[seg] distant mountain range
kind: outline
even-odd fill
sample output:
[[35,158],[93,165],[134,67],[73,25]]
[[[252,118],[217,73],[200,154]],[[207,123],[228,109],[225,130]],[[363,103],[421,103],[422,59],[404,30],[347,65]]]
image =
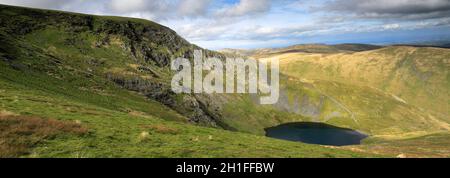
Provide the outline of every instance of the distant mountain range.
[[286,47],[276,48],[270,48],[248,49],[237,49],[227,48],[219,50],[221,52],[231,57],[236,56],[251,56],[256,54],[273,53],[297,52],[318,53],[325,53],[348,52],[360,52],[364,51],[373,50],[389,46],[400,46],[423,47],[448,48],[450,48],[450,41],[440,41],[438,42],[429,42],[406,44],[379,45],[364,44],[350,43],[338,44],[334,45],[320,44],[304,44],[294,45]]

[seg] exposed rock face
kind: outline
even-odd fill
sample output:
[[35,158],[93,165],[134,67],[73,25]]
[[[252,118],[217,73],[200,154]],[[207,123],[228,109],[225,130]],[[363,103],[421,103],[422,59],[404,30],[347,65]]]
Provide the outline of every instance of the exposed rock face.
[[106,34],[104,38],[100,40],[100,44],[108,44],[112,35],[121,37],[124,43],[124,48],[136,58],[141,59],[146,62],[154,64],[160,67],[168,67],[172,58],[177,57],[191,57],[189,56],[175,56],[178,55],[185,54],[192,50],[197,48],[187,42],[187,41],[180,37],[173,31],[165,27],[160,26],[157,28],[153,28],[150,26],[145,26],[144,24],[132,22],[122,23],[116,21],[108,20],[101,23],[99,28],[95,29],[95,32],[101,34]]
[[218,127],[227,127],[220,123],[220,119],[222,119],[219,113],[219,110],[211,111],[209,110],[208,106],[211,102],[207,98],[210,96],[201,96],[202,100],[198,100],[195,95],[185,94],[176,94],[169,88],[171,87],[161,83],[155,82],[150,81],[137,78],[131,79],[126,79],[115,77],[108,75],[107,78],[112,81],[121,86],[129,90],[135,91],[143,94],[149,98],[156,100],[180,113],[188,118],[190,122],[205,126]]
[[315,118],[320,116],[323,106],[325,98],[326,97],[322,96],[321,95],[319,103],[317,103],[317,104],[310,101],[310,97],[307,95],[303,95],[301,102],[300,111],[298,112],[302,115],[311,117]]
[[313,118],[317,118],[321,115],[325,100],[326,100],[325,96],[320,96],[318,102],[315,102],[311,101],[311,99],[309,95],[305,94],[301,95],[301,98],[295,97],[291,103],[288,98],[287,91],[281,89],[279,101],[275,104],[277,108],[287,112],[294,113],[307,117]]

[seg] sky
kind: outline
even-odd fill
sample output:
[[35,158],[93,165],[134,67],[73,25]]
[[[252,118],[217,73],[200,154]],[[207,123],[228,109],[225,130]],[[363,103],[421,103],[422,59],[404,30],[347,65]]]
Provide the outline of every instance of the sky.
[[344,43],[388,44],[403,43],[415,43],[446,40],[450,41],[450,0],[0,0],[0,4],[4,4],[40,8],[61,10],[100,15],[109,15],[141,18],[154,21],[171,28],[190,42],[209,49],[238,48],[246,49],[282,47],[296,44],[315,43],[335,44]]

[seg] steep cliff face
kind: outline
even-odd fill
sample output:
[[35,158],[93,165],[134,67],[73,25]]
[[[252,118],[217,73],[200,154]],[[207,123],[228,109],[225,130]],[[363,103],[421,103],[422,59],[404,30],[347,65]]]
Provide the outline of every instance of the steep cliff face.
[[72,13],[5,6],[0,6],[0,54],[4,60],[10,67],[27,71],[40,71],[62,80],[78,76],[78,80],[89,80],[96,78],[91,84],[101,88],[104,82],[112,82],[119,86],[128,90],[138,92],[169,107],[183,115],[193,122],[201,125],[217,127],[216,119],[211,116],[193,95],[177,95],[170,90],[171,72],[169,68],[171,60],[180,57],[192,59],[194,50],[203,50],[206,56],[224,58],[221,54],[203,49],[191,44],[170,29],[150,21],[138,19],[115,17],[104,17]]

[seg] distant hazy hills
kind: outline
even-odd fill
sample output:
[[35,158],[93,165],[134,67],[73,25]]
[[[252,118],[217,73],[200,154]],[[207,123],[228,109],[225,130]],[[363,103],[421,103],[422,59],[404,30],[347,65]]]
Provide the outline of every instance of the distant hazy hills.
[[247,50],[243,49],[233,49],[229,48],[218,50],[221,52],[231,57],[236,56],[252,56],[256,57],[259,55],[267,55],[272,54],[291,53],[299,52],[310,53],[328,53],[351,52],[359,52],[377,49],[390,46],[399,46],[422,47],[449,48],[450,48],[450,42],[430,42],[428,43],[406,44],[399,44],[387,45],[383,46],[381,45],[359,44],[354,43],[342,44],[331,45],[321,44],[303,44],[280,48],[269,48],[251,49]]

